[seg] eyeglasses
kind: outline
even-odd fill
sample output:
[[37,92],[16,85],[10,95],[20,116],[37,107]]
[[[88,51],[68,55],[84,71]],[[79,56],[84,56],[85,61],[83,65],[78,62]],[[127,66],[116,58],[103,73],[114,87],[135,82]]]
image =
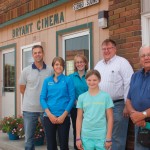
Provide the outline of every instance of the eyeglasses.
[[83,64],[85,62],[82,61],[78,61],[80,62],[76,62],[76,64]]
[[150,53],[146,53],[148,54],[143,54],[139,57],[145,58],[146,56],[149,57],[150,57]]
[[108,50],[109,51],[113,48],[115,47],[109,47],[107,48],[102,48],[102,51],[104,51]]

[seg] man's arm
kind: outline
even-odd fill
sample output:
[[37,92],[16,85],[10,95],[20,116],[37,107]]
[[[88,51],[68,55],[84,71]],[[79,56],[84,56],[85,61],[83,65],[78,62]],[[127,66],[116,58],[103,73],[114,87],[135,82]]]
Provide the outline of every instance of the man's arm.
[[128,99],[126,101],[126,107],[129,113],[130,114],[136,111],[133,107],[131,103],[131,101],[132,100]]
[[147,114],[147,117],[150,117],[150,108],[146,110],[145,110]]
[[23,96],[26,88],[26,85],[20,85],[20,91]]
[[140,114],[139,118],[141,116],[142,119],[146,119],[144,118],[150,117],[150,108],[145,110],[145,111],[147,115],[144,115],[143,112],[139,112],[134,109],[132,105],[130,100],[128,98],[126,101],[126,106],[131,116],[133,112],[134,114],[135,112],[140,113]]
[[132,100],[128,99],[126,101],[126,106],[129,112],[131,120],[132,120],[132,122],[138,126],[143,126],[141,127],[145,126],[145,119],[144,121],[145,117],[142,112],[139,112],[134,109],[131,103],[131,101]]

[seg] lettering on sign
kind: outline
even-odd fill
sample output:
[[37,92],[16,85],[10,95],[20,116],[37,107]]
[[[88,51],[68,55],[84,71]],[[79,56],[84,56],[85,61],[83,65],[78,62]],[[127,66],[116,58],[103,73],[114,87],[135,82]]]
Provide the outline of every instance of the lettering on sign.
[[100,0],[84,0],[79,2],[78,2],[74,4],[73,5],[73,10],[78,10],[92,5],[99,3]]
[[[37,20],[36,24],[35,26],[38,31],[52,26],[59,24],[64,22],[64,16],[63,12],[59,12],[61,13],[57,13],[50,16],[46,17],[42,19]],[[29,23],[29,24],[16,28],[12,30],[12,37],[14,38],[22,36],[33,32],[33,23]]]
[[60,14],[55,14],[45,18],[41,19],[37,21],[37,30],[40,30],[48,27],[53,26],[60,23],[64,22],[64,16],[62,11]]
[[12,36],[13,38],[24,35],[28,34],[32,32],[32,29],[33,23],[29,23],[31,24],[28,24],[24,26],[22,26],[12,30]]

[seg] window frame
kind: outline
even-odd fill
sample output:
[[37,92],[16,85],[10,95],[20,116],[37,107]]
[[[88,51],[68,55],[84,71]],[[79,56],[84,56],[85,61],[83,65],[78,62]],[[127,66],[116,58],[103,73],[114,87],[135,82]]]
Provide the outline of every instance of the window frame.
[[[14,52],[14,59],[15,59],[15,49],[14,48],[11,48],[7,50],[2,51],[2,64],[3,64],[3,66],[2,66],[2,73],[3,73],[3,75],[2,75],[3,85],[2,84],[3,88],[5,88],[5,85],[4,85],[4,59],[3,59],[3,55],[8,54],[8,53]],[[15,88],[15,83],[14,83],[14,87],[8,87],[8,88],[14,88],[14,91],[13,92],[15,92],[15,90],[16,88]],[[15,60],[14,60],[14,68],[17,69],[15,68]],[[16,79],[14,79],[14,82],[16,82]],[[15,75],[14,75],[14,78],[15,78]],[[3,89],[4,90],[4,89]],[[5,91],[4,92],[5,92]]]
[[21,64],[20,62],[21,66],[21,70],[23,70],[23,52],[24,50],[26,51],[30,51],[30,50],[25,50],[26,49],[30,48],[31,46],[31,52],[32,51],[32,47],[35,45],[42,45],[42,42],[36,42],[38,43],[29,44],[31,45],[22,46],[21,49]]
[[93,24],[94,23],[91,22],[83,24],[68,28],[60,30],[56,32],[56,56],[60,56],[64,57],[64,54],[62,53],[60,54],[61,51],[63,47],[62,42],[63,35],[67,35],[67,34],[69,35],[70,33],[70,35],[76,32],[81,32],[87,30],[89,30],[89,38],[90,36],[89,45],[90,43],[89,51],[90,49],[89,58],[89,68],[93,68],[93,45],[92,41],[93,39],[92,28]]
[[141,15],[141,19],[142,31],[142,45],[149,45],[150,41],[150,35],[148,34],[150,31],[150,13],[146,14]]
[[[85,36],[87,35],[89,40],[90,41],[90,33],[89,29],[85,29],[87,30],[82,30],[78,32],[74,32],[69,34],[64,34],[62,37],[62,56],[64,60],[66,60],[66,56],[65,43],[66,40],[75,38]],[[90,42],[87,44],[89,44],[88,46],[89,48],[89,53],[88,51],[89,55],[89,59],[88,66],[89,64],[88,68],[90,69],[90,56],[91,58],[90,54]]]

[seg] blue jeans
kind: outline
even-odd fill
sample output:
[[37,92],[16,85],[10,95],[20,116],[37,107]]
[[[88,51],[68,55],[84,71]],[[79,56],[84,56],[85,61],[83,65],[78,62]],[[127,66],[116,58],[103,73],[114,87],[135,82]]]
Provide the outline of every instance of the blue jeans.
[[150,150],[150,148],[147,148],[143,146],[137,142],[137,136],[139,128],[140,127],[135,126],[135,137],[134,146],[134,150]]
[[50,121],[48,117],[44,117],[44,121],[45,131],[47,142],[47,150],[55,150],[57,149],[56,136],[56,132],[58,129],[58,134],[60,145],[60,150],[69,150],[68,144],[69,140],[69,136],[70,122],[70,117],[67,116],[62,124],[54,124]]
[[127,134],[128,126],[129,118],[127,118],[123,117],[123,110],[125,106],[124,101],[122,101],[114,103],[113,113],[114,115],[113,133],[112,134],[112,150],[125,150],[126,146],[126,142]]
[[39,116],[43,125],[43,112],[29,112],[23,111],[24,126],[25,134],[25,150],[35,150],[34,143],[34,135],[36,127],[38,120]]
[[70,112],[72,123],[73,130],[74,140],[74,149],[77,150],[76,141],[76,124],[77,112],[77,108],[72,108],[71,112]]

